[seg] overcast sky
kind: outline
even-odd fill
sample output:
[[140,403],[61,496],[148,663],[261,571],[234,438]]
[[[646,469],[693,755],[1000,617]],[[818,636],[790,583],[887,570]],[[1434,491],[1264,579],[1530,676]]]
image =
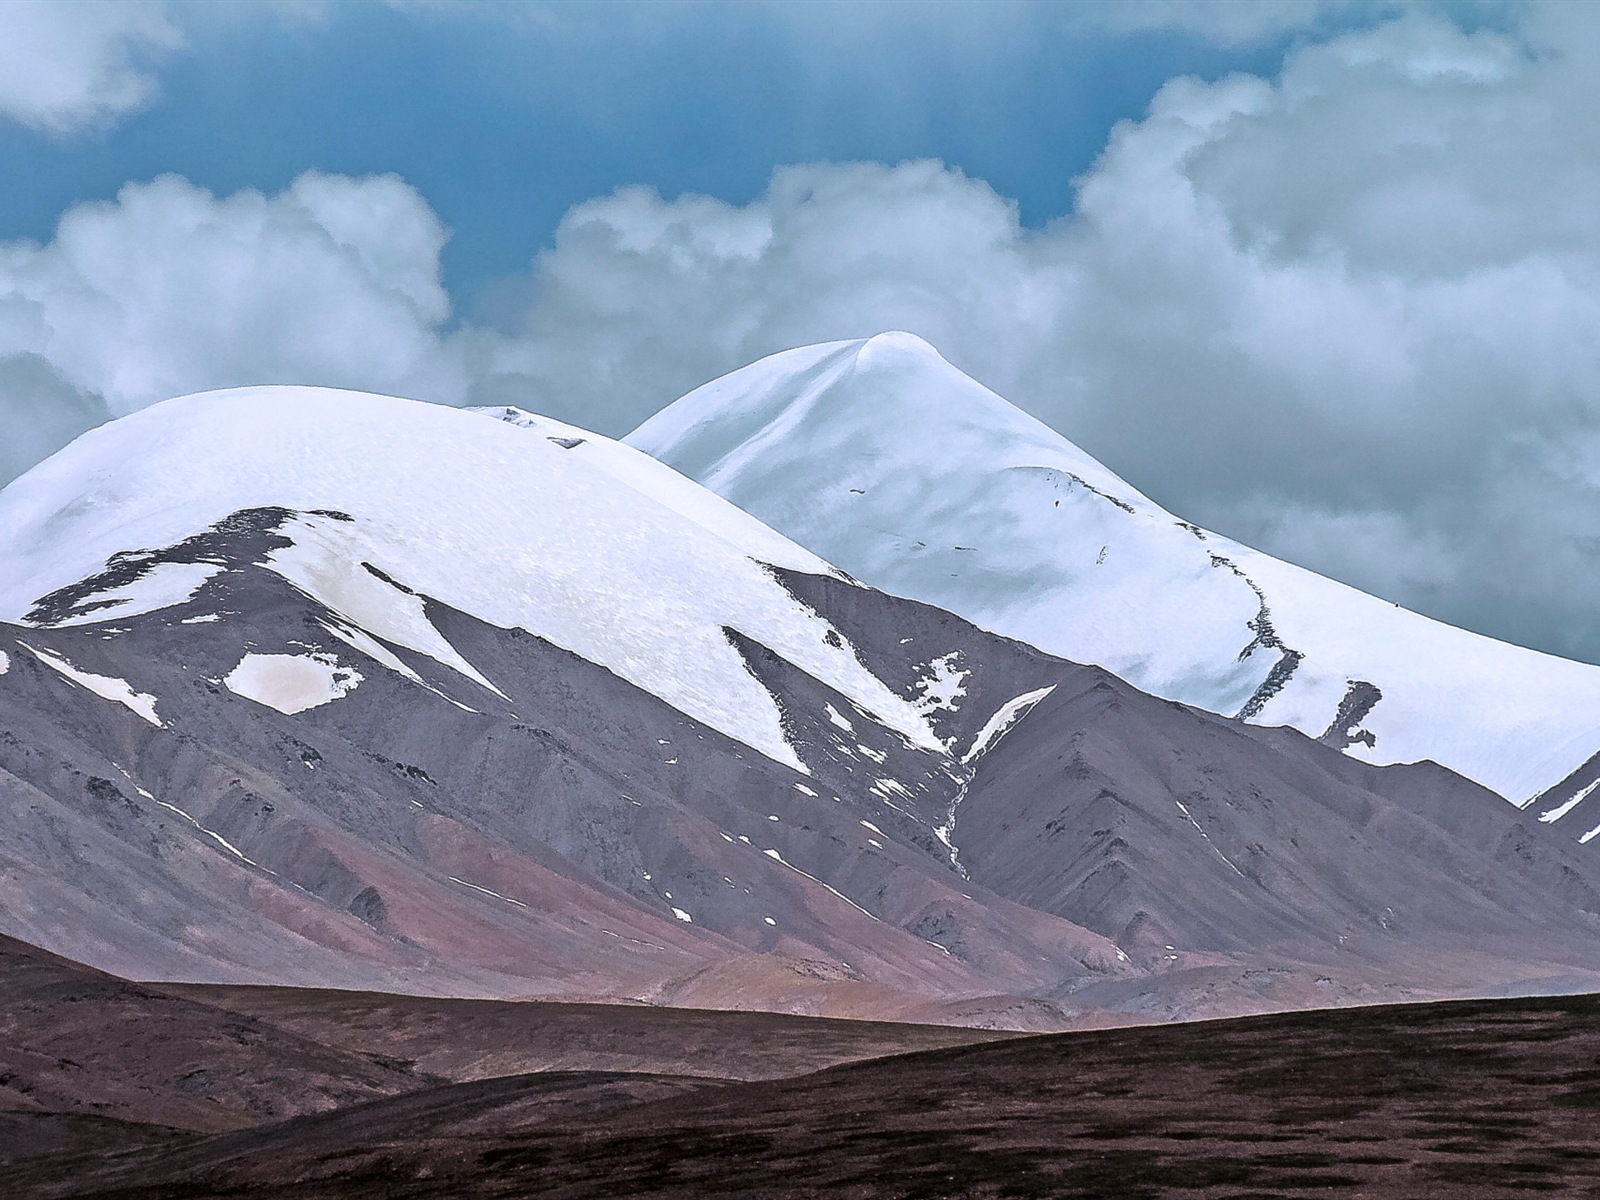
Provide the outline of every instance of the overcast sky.
[[0,2],[0,483],[96,422],[185,391],[262,382],[323,383],[455,403],[509,401],[618,436],[694,385],[779,348],[906,328],[1185,517],[1433,615],[1549,651],[1600,661],[1600,22],[1585,4],[1129,1],[1113,4],[616,3],[612,4]]

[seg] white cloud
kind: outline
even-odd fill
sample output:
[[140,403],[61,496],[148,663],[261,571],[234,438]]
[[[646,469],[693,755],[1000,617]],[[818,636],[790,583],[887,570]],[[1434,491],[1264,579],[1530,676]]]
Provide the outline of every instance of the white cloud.
[[[64,215],[50,244],[0,243],[0,392],[17,413],[38,415],[25,429],[19,416],[0,480],[8,479],[21,462],[23,445],[53,449],[105,412],[118,415],[175,394],[272,381],[362,388],[457,402],[466,394],[462,372],[438,334],[450,307],[439,280],[439,253],[446,235],[430,207],[395,176],[356,179],[308,173],[276,197],[248,190],[220,199],[172,175],[122,189],[115,202],[79,205]],[[47,397],[58,397],[60,413],[46,420]]]
[[149,103],[156,92],[150,67],[182,44],[182,35],[168,18],[163,4],[141,0],[0,0],[0,116],[56,135],[102,126]]
[[0,487],[84,431],[105,421],[109,415],[101,398],[80,391],[61,378],[48,361],[33,353],[0,355],[0,431]]

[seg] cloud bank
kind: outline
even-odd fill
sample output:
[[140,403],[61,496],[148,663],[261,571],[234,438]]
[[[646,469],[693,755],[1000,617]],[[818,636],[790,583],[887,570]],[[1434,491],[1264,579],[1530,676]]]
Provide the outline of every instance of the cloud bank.
[[0,405],[8,420],[0,476],[5,480],[91,424],[178,394],[250,383],[299,382],[424,395],[447,403],[462,400],[466,387],[443,347],[439,332],[450,306],[438,278],[438,256],[446,235],[428,205],[394,176],[353,179],[308,173],[276,197],[247,190],[221,200],[172,175],[122,189],[115,202],[80,205],[63,217],[50,244],[0,244]]
[[437,269],[444,233],[424,200],[398,179],[306,176],[281,195],[213,197],[175,178],[127,188],[114,203],[72,209],[49,244],[0,246],[0,384],[40,446],[70,427],[186,390],[265,381],[328,383],[452,402],[513,402],[617,434],[707,378],[788,346],[903,327],[929,338],[955,363],[1056,427],[1177,513],[1432,614],[1550,650],[1600,660],[1600,611],[1592,585],[1600,536],[1600,131],[1580,118],[1600,101],[1600,32],[1578,7],[1529,8],[1515,37],[1418,14],[1292,51],[1277,78],[1172,79],[1139,121],[1121,123],[1078,188],[1074,213],[1039,231],[1023,228],[1012,201],[936,162],[783,167],[751,205],[630,188],[574,208],[526,277],[503,288],[492,328],[453,324]]

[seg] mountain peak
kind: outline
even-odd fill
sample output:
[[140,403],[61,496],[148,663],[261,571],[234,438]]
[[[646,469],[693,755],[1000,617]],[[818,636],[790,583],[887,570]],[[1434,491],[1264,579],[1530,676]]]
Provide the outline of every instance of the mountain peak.
[[1433,759],[1521,803],[1554,787],[1560,801],[1600,775],[1600,670],[1454,629],[1213,534],[1162,509],[1071,442],[957,369],[915,334],[887,333],[861,341],[823,344],[772,356],[693,391],[640,426],[625,441],[677,468],[872,587],[931,603],[1064,658],[1104,666],[1146,692],[1261,724],[1290,725],[1360,758],[1383,764]]
[[740,489],[736,498],[717,481],[740,476],[757,456],[768,456],[760,473],[784,473],[783,463],[797,448],[862,464],[870,477],[872,463],[915,454],[922,478],[944,481],[963,472],[963,457],[976,446],[1014,466],[1055,468],[1137,497],[1137,492],[1063,437],[951,364],[929,342],[914,334],[892,330],[864,339],[824,343],[776,353],[698,388],[638,426],[624,441],[672,466],[739,504],[763,505],[759,488]]
[[861,342],[857,355],[858,361],[879,356],[902,355],[933,358],[943,362],[947,361],[933,345],[917,334],[904,331],[893,330],[881,332]]
[[764,646],[787,648],[803,670],[837,688],[920,744],[933,741],[924,719],[862,670],[849,647],[814,614],[798,609],[767,566],[831,575],[832,567],[668,467],[613,440],[519,410],[490,415],[365,393],[283,386],[236,389],[169,400],[92,431],[0,492],[0,559],[11,569],[0,585],[0,620],[62,624],[138,614],[185,600],[219,568],[184,550],[240,513],[276,512],[272,536],[284,542],[263,564],[370,636],[447,665],[475,682],[487,683],[431,624],[420,595],[502,629],[523,628],[608,669],[711,727],[786,765],[804,770],[782,728],[782,715],[727,636],[730,628]]

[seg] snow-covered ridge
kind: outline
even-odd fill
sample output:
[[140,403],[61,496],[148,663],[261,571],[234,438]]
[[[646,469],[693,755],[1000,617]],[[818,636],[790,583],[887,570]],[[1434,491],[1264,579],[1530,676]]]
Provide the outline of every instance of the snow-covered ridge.
[[[695,718],[800,771],[806,769],[786,739],[775,702],[749,670],[724,631],[735,628],[836,689],[916,745],[941,748],[924,716],[864,669],[847,640],[782,587],[763,563],[814,572],[831,572],[829,565],[658,462],[617,442],[526,414],[513,423],[441,406],[329,389],[259,386],[169,400],[92,431],[0,492],[0,619],[22,622],[42,597],[99,573],[115,555],[174,546],[243,510],[280,507],[295,514],[276,531],[292,541],[262,562],[341,617],[327,632],[398,670],[406,670],[375,638],[425,654],[493,693],[499,687],[458,654],[428,621],[421,598],[426,595],[499,627],[527,629],[614,672]],[[150,585],[117,587],[105,612],[120,619],[187,599],[197,574],[165,571]],[[241,687],[274,695],[255,666],[240,677]],[[316,688],[295,687],[284,708],[317,699]],[[323,695],[355,680],[329,673]]]
[[1290,725],[1376,764],[1433,759],[1521,803],[1564,779],[1600,750],[1600,669],[1523,649],[1444,625],[1196,527],[1167,512],[1059,435],[957,370],[921,339],[897,333],[779,353],[699,388],[641,425],[624,441],[679,469],[871,586],[939,605],[988,628],[1077,661],[1100,664],[1150,693],[1263,724]]

